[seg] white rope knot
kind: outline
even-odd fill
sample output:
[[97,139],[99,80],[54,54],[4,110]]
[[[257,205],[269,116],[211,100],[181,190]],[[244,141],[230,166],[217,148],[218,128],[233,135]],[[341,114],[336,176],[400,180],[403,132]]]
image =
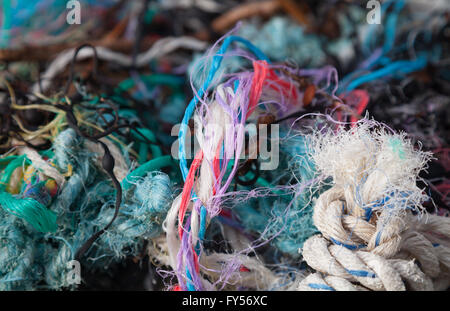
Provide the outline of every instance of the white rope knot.
[[[400,247],[400,234],[406,230],[406,224],[402,220],[401,215],[389,214],[389,211],[382,211],[380,215],[358,216],[353,213],[357,209],[348,210],[343,191],[337,187],[333,187],[322,194],[317,200],[314,209],[313,217],[314,223],[324,236],[335,244],[344,246],[350,249],[363,249],[385,257],[390,257],[397,253]],[[380,221],[385,218],[389,218],[389,221]]]
[[325,275],[312,274],[301,282],[299,289],[310,290],[357,290],[361,289],[382,290],[422,290],[445,289],[450,283],[450,222],[448,218],[425,214],[421,205],[427,198],[416,185],[417,176],[431,156],[414,148],[402,135],[392,135],[380,130],[370,130],[370,126],[364,123],[350,130],[316,135],[313,139],[315,146],[312,156],[318,169],[324,176],[333,178],[333,186],[319,196],[315,203],[313,217],[315,226],[321,231],[322,235],[313,236],[304,243],[303,256],[309,266]]
[[[328,276],[324,278],[320,277],[321,282],[314,282],[311,286],[311,279],[307,277],[301,283],[299,289],[306,290],[358,290],[369,289],[377,291],[385,290],[402,291],[406,290],[405,282],[410,290],[433,290],[433,284],[429,276],[422,272],[414,260],[394,259],[388,259],[370,252],[359,250],[353,251],[343,246],[332,244],[324,238],[319,235],[315,235],[307,240],[304,244],[303,251],[304,258],[311,267]],[[318,276],[314,276],[314,280],[318,281]],[[329,288],[322,286],[326,284]],[[321,284],[319,287],[315,283]]]

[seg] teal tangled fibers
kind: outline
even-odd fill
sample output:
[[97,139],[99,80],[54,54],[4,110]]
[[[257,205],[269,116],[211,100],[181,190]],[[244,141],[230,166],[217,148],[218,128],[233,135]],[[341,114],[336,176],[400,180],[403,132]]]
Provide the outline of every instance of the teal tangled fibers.
[[[150,172],[135,185],[134,195],[123,204],[118,217],[111,227],[99,240],[100,248],[94,252],[103,257],[103,261],[108,258],[122,258],[127,255],[138,254],[140,243],[135,242],[140,238],[148,239],[156,237],[161,231],[161,226],[172,200],[172,193],[171,182],[168,176],[164,173]],[[98,228],[102,228],[107,224],[114,214],[114,209],[110,208],[111,202],[106,202],[98,215],[91,223]]]
[[22,197],[9,194],[4,188],[3,186],[0,186],[0,206],[12,214],[25,220],[34,226],[38,230],[42,232],[52,232],[56,230],[56,214],[50,210],[43,204],[37,200],[31,197]]
[[[0,210],[0,284],[0,289],[7,290],[59,289],[72,287],[67,278],[67,263],[73,259],[76,251],[93,233],[102,228],[110,221],[114,211],[115,190],[103,171],[94,163],[94,155],[83,148],[83,140],[70,128],[59,134],[55,141],[53,161],[62,172],[67,171],[69,163],[73,168],[73,172],[49,208],[57,214],[57,229],[51,233],[42,233],[37,231],[26,221]],[[105,234],[95,242],[85,257],[83,267],[90,270],[102,269],[126,256],[139,255],[144,239],[155,237],[162,232],[161,225],[172,202],[173,187],[168,176],[161,172],[149,172],[143,177],[133,178],[133,184],[124,194],[119,216]]]
[[251,39],[253,44],[259,48],[271,59],[275,61],[279,61],[292,60],[299,64],[308,64],[312,67],[320,66],[326,61],[326,55],[321,48],[321,42],[317,36],[305,34],[303,28],[289,19],[284,17],[275,17],[261,27],[258,27],[253,24],[245,24],[239,31],[238,35],[250,40]]
[[32,290],[36,283],[36,279],[32,276],[38,276],[42,274],[41,266],[33,263],[36,252],[36,248],[31,230],[26,226],[22,220],[12,215],[0,210],[0,217],[2,220],[0,224],[0,291],[11,290]]
[[[288,17],[277,16],[272,18],[262,26],[255,23],[246,23],[238,30],[238,35],[250,40],[267,55],[270,59],[278,62],[287,61],[294,61],[298,66],[310,68],[324,66],[327,62],[327,52],[339,59],[342,64],[346,65],[354,57],[353,38],[361,34],[365,29],[365,12],[361,8],[354,6],[347,9],[338,16],[339,31],[340,29],[339,37],[332,39],[317,33],[310,34],[300,25]],[[355,29],[354,24],[363,25],[359,29]]]
[[280,144],[281,157],[280,164],[284,168],[279,168],[278,172],[285,170],[292,171],[287,175],[291,176],[289,180],[280,179],[280,184],[292,184],[294,189],[294,194],[289,196],[283,195],[279,197],[267,197],[260,199],[252,199],[248,202],[243,203],[238,205],[235,210],[244,227],[259,234],[263,234],[262,238],[269,238],[275,235],[276,236],[272,242],[280,251],[295,256],[299,255],[298,250],[306,239],[318,232],[313,223],[312,217],[313,209],[313,199],[318,196],[323,189],[314,182],[316,175],[315,167],[309,155],[309,150],[308,141],[302,136],[295,136]]

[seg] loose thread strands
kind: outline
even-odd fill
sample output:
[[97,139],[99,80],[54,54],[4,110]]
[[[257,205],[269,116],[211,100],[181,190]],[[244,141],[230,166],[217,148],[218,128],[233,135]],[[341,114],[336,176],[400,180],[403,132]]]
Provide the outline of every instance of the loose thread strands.
[[[385,12],[393,4],[393,10],[388,13],[385,21],[383,46],[376,49],[373,53],[369,51],[369,45],[373,45],[376,37],[373,33],[376,28],[373,24],[369,29],[368,33],[365,37],[363,48],[367,54],[372,53],[368,60],[361,63],[356,70],[343,78],[339,92],[349,92],[366,83],[378,80],[382,78],[398,77],[413,72],[418,71],[426,67],[429,62],[433,59],[432,49],[429,51],[414,52],[413,59],[409,60],[394,60],[393,55],[397,54],[406,48],[402,47],[393,49],[396,38],[399,34],[397,32],[399,20],[399,14],[405,6],[405,1],[388,1],[382,5],[382,12]],[[382,68],[375,69],[377,66]]]
[[[191,249],[196,249],[197,235],[192,233],[194,237],[193,246],[186,249],[190,240],[185,238],[185,233],[182,224],[187,206],[186,206],[191,190],[194,185],[193,178],[195,171],[199,169],[201,173],[198,181],[200,192],[198,196],[202,202],[213,200],[208,210],[212,209],[211,218],[216,214],[217,204],[211,196],[220,195],[225,192],[236,171],[236,163],[223,187],[220,181],[226,170],[222,169],[222,173],[218,173],[217,158],[222,147],[220,143],[221,131],[215,131],[208,135],[208,126],[203,125],[206,121],[196,121],[200,126],[198,130],[203,136],[198,137],[202,149],[197,154],[187,176],[179,210],[178,227],[178,232],[181,243],[177,266],[179,279],[183,274],[181,260],[187,260],[187,284],[185,288],[191,289],[195,286],[200,289],[202,284],[199,278],[190,287],[190,280],[197,275],[199,269],[195,264],[198,255],[191,255]],[[263,61],[254,61],[254,74],[247,79],[247,74],[242,74],[242,78],[234,79],[217,88],[216,101],[206,114],[207,118],[212,118],[205,124],[225,124],[221,127],[225,129],[226,120],[217,117],[221,115],[219,107],[224,107],[224,112],[230,115],[235,121],[243,124],[254,110],[263,90],[263,84],[269,89],[280,91],[282,97],[292,92],[294,100],[298,97],[292,85],[276,76],[275,72]],[[223,168],[227,168],[229,159],[233,158],[237,159],[236,155],[240,154],[242,140],[238,130],[236,143],[231,143],[234,138],[224,138]],[[196,198],[191,216],[191,230],[198,224],[196,218],[198,214],[197,209],[200,205]],[[203,209],[205,205],[203,204],[200,213],[199,242],[203,233]],[[231,149],[231,154],[227,155],[227,149],[237,143],[236,151]],[[208,187],[202,188],[205,173]],[[204,103],[197,111],[207,111]],[[232,81],[235,86],[235,94],[228,85],[232,86]],[[241,108],[235,112],[226,106],[228,101],[231,109]],[[203,159],[203,163],[201,170],[199,162]],[[246,103],[246,92],[250,97]],[[208,144],[208,137],[214,141]],[[177,209],[175,201],[172,209]],[[194,264],[190,264],[189,260],[194,260]],[[210,174],[205,172],[211,168]],[[250,91],[244,91],[250,86]],[[208,158],[213,161],[208,164]],[[185,257],[181,255],[184,249]],[[167,235],[173,234],[170,230]],[[195,271],[189,267],[194,267]],[[183,283],[180,288],[184,288]]]
[[[202,86],[191,101],[188,106],[185,112],[179,134],[180,142],[179,148],[180,168],[184,179],[186,180],[188,172],[185,154],[185,148],[184,144],[185,138],[185,127],[186,127],[200,98],[204,95],[213,79],[219,67],[224,54],[230,44],[234,41],[243,43],[245,45],[260,58],[265,59],[261,52],[248,41],[238,37],[230,36],[226,37],[223,44],[213,59],[210,70],[206,79]],[[202,227],[205,227],[206,217],[206,209],[202,204],[200,222]],[[204,233],[204,228],[200,230]],[[192,289],[194,288],[190,285],[188,285]]]
[[[244,227],[251,232],[259,232],[261,238],[270,238],[274,236],[273,243],[281,252],[289,254],[294,257],[300,257],[299,250],[302,246],[304,241],[317,232],[312,220],[313,204],[313,198],[318,196],[326,187],[320,186],[317,172],[312,159],[310,142],[305,136],[298,134],[291,136],[284,134],[281,136],[289,136],[280,141],[280,165],[277,171],[276,180],[281,179],[282,183],[291,184],[290,188],[295,193],[286,192],[282,197],[264,197],[250,201],[245,201],[236,205],[234,209]],[[292,207],[288,208],[288,202],[293,201]],[[280,175],[284,170],[284,175]]]

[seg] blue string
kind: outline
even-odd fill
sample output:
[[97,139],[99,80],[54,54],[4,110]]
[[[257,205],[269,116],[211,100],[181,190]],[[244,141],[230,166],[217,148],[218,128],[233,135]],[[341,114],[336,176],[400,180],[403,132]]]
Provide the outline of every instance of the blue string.
[[387,66],[366,75],[364,75],[352,81],[345,89],[346,91],[350,91],[365,83],[378,79],[391,74],[397,73],[405,74],[419,70],[425,67],[427,63],[427,59],[423,53],[417,59],[412,61],[406,60],[402,60],[394,62]]
[[362,209],[366,210],[365,211],[365,215],[364,216],[367,222],[368,221],[371,219],[371,218],[373,211],[371,207],[366,207]]
[[[186,180],[189,171],[187,165],[185,154],[185,137],[189,119],[191,118],[197,104],[202,96],[203,96],[210,85],[221,64],[225,53],[229,46],[233,42],[239,42],[243,44],[259,59],[265,60],[270,63],[269,59],[255,46],[247,40],[237,36],[229,36],[224,41],[217,53],[213,57],[210,70],[206,79],[201,87],[198,91],[198,94],[193,97],[185,111],[185,112],[179,132],[179,149],[180,169],[184,180]],[[206,208],[202,205],[200,215],[199,241],[203,240],[206,228],[206,220],[207,212]],[[196,290],[190,282],[187,282],[187,286],[189,290]],[[192,198],[195,202],[198,198],[192,189]],[[187,276],[190,281],[193,279],[187,267]],[[197,245],[195,250],[198,256],[199,252],[199,245]]]
[[385,29],[385,40],[383,48],[383,52],[385,53],[389,52],[392,48],[395,40],[396,27],[399,13],[403,8],[405,4],[404,0],[397,0],[396,2],[395,0],[395,5],[392,13],[387,17]]
[[186,273],[188,280],[186,283],[186,284],[188,291],[194,291],[196,290],[194,284],[193,286],[192,278],[191,274],[189,270],[186,265]]
[[380,241],[382,231],[379,231],[377,234],[375,242],[375,246],[378,246]]
[[[339,94],[343,91],[350,91],[356,88],[361,84],[375,80],[382,77],[397,73],[405,74],[422,69],[427,65],[427,59],[424,54],[414,61],[402,60],[391,63],[391,59],[385,56],[385,54],[391,51],[394,45],[397,26],[398,17],[405,4],[405,0],[392,1],[392,0],[382,4],[381,13],[384,15],[390,5],[394,3],[394,9],[386,18],[383,48],[381,54],[363,69],[368,69],[377,64],[385,65],[385,67],[355,79],[344,88],[339,88]],[[363,70],[359,69],[348,75],[342,80],[341,85],[346,85],[348,80],[349,80],[356,74]],[[375,28],[372,26],[369,31],[365,43],[367,51],[368,49],[369,40],[371,40],[375,37],[372,33]]]
[[349,274],[360,277],[367,277],[374,278],[377,276],[374,273],[363,270],[351,270],[345,269]]
[[324,284],[314,283],[309,283],[308,286],[314,289],[320,289],[332,291],[335,291],[335,289],[329,286]]
[[338,245],[343,246],[351,250],[359,249],[362,248],[366,247],[366,246],[362,244],[360,245],[354,245],[346,244],[334,239],[335,238],[330,237],[330,239],[334,244]]
[[[397,18],[399,13],[404,6],[405,2],[404,0],[391,0],[382,4],[381,9],[381,16],[385,16],[386,11],[390,7],[392,3],[396,3],[395,4],[393,11],[388,15],[386,23],[384,36],[385,38],[385,43],[382,51],[388,52],[391,48],[393,44],[393,39],[395,38]],[[379,25],[374,24],[370,26],[364,42],[365,53],[368,54],[370,53],[370,48],[369,46],[376,37],[373,33]]]

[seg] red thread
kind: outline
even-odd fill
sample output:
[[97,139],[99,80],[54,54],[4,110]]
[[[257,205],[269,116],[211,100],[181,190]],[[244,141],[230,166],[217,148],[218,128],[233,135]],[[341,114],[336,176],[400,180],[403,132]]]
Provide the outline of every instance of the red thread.
[[221,209],[220,214],[220,215],[224,217],[231,218],[232,215],[230,211],[226,209]]
[[[346,100],[347,102],[352,101],[357,102],[356,104],[350,105],[352,106],[356,106],[356,108],[355,113],[359,115],[363,113],[367,106],[369,102],[369,94],[364,90],[356,89],[345,95],[341,97],[341,98]],[[350,120],[352,124],[352,127],[354,127],[356,122],[358,121],[357,117],[353,115],[351,115]]]
[[[369,102],[369,94],[364,90],[354,90],[353,92],[358,98],[359,96],[359,102],[357,106],[356,113],[357,111],[358,115],[361,115],[367,106]],[[355,123],[357,122],[357,118],[355,116],[351,116],[351,122]]]
[[250,116],[256,107],[256,105],[261,95],[262,91],[263,84],[267,74],[268,70],[268,65],[266,61],[253,61],[254,73],[252,80],[252,88],[250,96],[249,107],[246,117],[246,120]]
[[191,166],[183,188],[182,196],[178,218],[179,223],[178,224],[178,231],[180,239],[182,239],[183,233],[183,222],[187,207],[187,204],[191,197],[195,174],[197,170],[200,165],[203,158],[203,152],[201,149],[196,155],[193,162]]
[[[291,95],[293,98],[294,102],[297,102],[298,96],[296,89],[292,83],[284,80],[279,77],[275,72],[273,69],[269,69],[269,71],[266,80],[271,81],[281,86],[281,91],[283,95],[283,96],[288,97]],[[278,88],[274,85],[269,83],[269,87],[277,92]]]
[[246,118],[250,116],[256,107],[257,103],[261,97],[263,86],[267,86],[272,89],[276,91],[281,91],[282,95],[286,97],[292,96],[293,100],[296,102],[298,98],[298,94],[295,87],[289,81],[285,81],[276,74],[274,70],[269,68],[267,61],[254,61],[253,64],[254,69],[254,73],[252,81],[252,88],[250,96],[250,100],[248,112]]

